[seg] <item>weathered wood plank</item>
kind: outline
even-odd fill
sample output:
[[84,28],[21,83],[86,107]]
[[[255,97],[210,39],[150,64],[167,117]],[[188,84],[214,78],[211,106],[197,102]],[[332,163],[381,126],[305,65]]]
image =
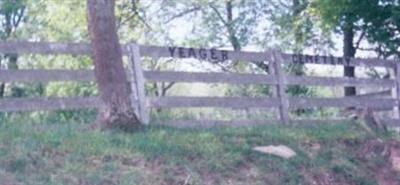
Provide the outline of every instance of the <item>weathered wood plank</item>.
[[[140,46],[140,52],[142,56],[152,57],[156,58],[165,57],[190,58],[196,58],[213,62],[220,62],[226,60],[257,61],[271,61],[273,55],[267,55],[263,52],[256,52],[234,51],[211,49],[194,48],[172,47],[150,46]],[[60,43],[38,42],[0,42],[0,53],[32,54],[60,54],[83,55],[90,55],[91,46],[86,43]],[[299,62],[299,55],[295,54],[286,54],[282,53],[283,63],[289,63],[293,62],[314,64],[335,65],[362,66],[369,67],[369,66],[390,67],[394,67],[395,63],[393,60],[385,60],[377,58],[365,59],[356,58],[348,60],[340,57],[322,56],[316,56],[302,55],[305,59]],[[127,44],[122,46],[124,54],[128,54]]]
[[400,119],[385,119],[383,120],[379,120],[380,122],[390,127],[396,128],[400,127]]
[[[226,73],[217,73],[195,72],[183,72],[161,71],[144,71],[144,76],[147,81],[160,82],[192,82],[215,83],[244,84],[255,84],[272,85],[276,84],[276,78],[272,75],[250,74]],[[0,81],[7,82],[39,82],[62,81],[70,81],[91,82],[95,80],[94,74],[92,70],[27,70],[21,69],[23,70],[0,70]],[[289,85],[308,85],[331,86],[363,86],[372,85],[386,87],[394,87],[395,83],[395,80],[383,79],[371,79],[349,78],[310,77],[292,76],[286,76],[288,86]]]
[[[151,46],[140,46],[140,52],[142,56],[152,57],[156,58],[165,57],[190,58],[196,58],[213,62],[220,62],[224,60],[233,60],[256,61],[265,61],[265,55],[260,52],[240,52],[224,50],[213,49],[195,48],[173,47]],[[60,54],[83,55],[90,55],[91,47],[88,43],[62,43],[40,42],[0,42],[0,53],[27,54]],[[128,54],[128,44],[122,46],[123,52],[124,54]]]
[[44,83],[54,81],[70,81],[89,82],[93,82],[95,79],[93,70],[40,70],[42,69],[34,70],[26,70],[22,69],[20,70],[0,70],[0,81],[3,82],[42,82]]
[[21,54],[60,54],[83,55],[90,55],[91,53],[91,47],[89,44],[85,43],[66,43],[44,42],[0,42],[0,53]]
[[[147,81],[156,82],[192,82],[215,83],[245,84],[276,84],[275,80],[273,76],[256,74],[217,73],[185,72],[161,71],[144,71],[144,76]],[[22,70],[0,70],[0,81],[5,82],[39,82],[62,81],[70,81],[91,82],[95,80],[94,74],[93,70],[30,70],[20,69]],[[130,77],[129,81],[132,81]]]
[[392,92],[391,90],[384,90],[386,91],[375,92],[362,94],[358,94],[354,97],[364,97],[375,98],[390,97]]
[[318,107],[351,107],[349,106],[360,108],[370,107],[371,108],[390,108],[396,105],[396,103],[397,103],[395,99],[389,98],[374,99],[367,97],[355,97],[333,98],[301,98],[291,97],[289,98],[290,104],[290,108],[294,108],[293,109],[297,108]]
[[390,87],[394,87],[395,85],[395,81],[390,79],[375,79],[359,78],[337,77],[321,77],[299,76],[286,76],[288,86],[289,85],[300,85],[321,86],[371,86]]
[[209,107],[232,108],[243,108],[258,107],[262,108],[275,107],[279,106],[279,102],[278,99],[265,97],[266,98],[260,98],[238,97],[149,97],[149,103],[151,107],[160,108],[169,108],[173,107],[177,108],[194,107]]
[[[280,101],[276,98],[259,98],[237,97],[161,97],[163,98],[150,97],[150,103],[152,107],[162,108],[165,107],[208,107],[237,108],[258,107],[262,108],[275,107],[279,106]],[[396,100],[389,98],[378,99],[364,98],[349,97],[341,98],[300,98],[290,97],[289,100],[290,104],[290,108],[295,109],[299,108],[316,107],[344,107],[353,106],[362,108],[366,107],[387,109],[396,105]]]
[[[272,98],[266,97],[260,98],[238,97],[189,97],[173,96],[171,97],[149,97],[150,107],[163,108],[168,107],[170,108],[175,107],[210,107],[233,108],[247,108],[252,107],[257,108],[270,108],[277,107],[281,104],[278,98]],[[364,98],[353,97],[335,98],[304,98],[290,97],[289,100],[291,109],[305,108],[310,107],[337,107],[339,108],[351,106],[363,108],[367,107],[380,109],[387,110],[393,107],[397,103],[394,99],[390,98],[373,99],[368,97]]]
[[284,124],[288,124],[289,122],[289,101],[286,92],[286,78],[283,71],[282,66],[282,62],[281,53],[279,52],[275,52],[275,50],[272,54],[273,56],[272,65],[274,69],[275,72],[275,76],[278,82],[276,87],[277,89],[277,96],[280,102],[279,109],[280,119]]
[[163,125],[175,127],[180,128],[204,128],[223,127],[227,126],[234,127],[240,127],[251,126],[260,125],[273,124],[277,124],[281,122],[278,120],[232,120],[228,121],[218,120],[157,120],[152,123],[155,125]]
[[[143,56],[158,58],[163,57],[188,58],[195,58],[208,61],[215,62],[221,62],[227,60],[256,61],[271,61],[273,58],[271,52],[259,52],[237,51],[226,50],[212,49],[196,48],[174,47],[150,46],[140,46],[140,51]],[[365,67],[394,67],[394,60],[385,60],[377,58],[370,58],[366,59],[358,58],[343,59],[342,57],[310,55],[304,55],[305,60],[303,62],[299,62],[296,58],[300,56],[297,54],[288,54],[282,53],[282,63],[305,63],[310,64],[333,65],[358,66]],[[202,51],[205,53],[204,57],[199,56]],[[198,53],[198,55],[194,56],[189,53]],[[213,53],[215,53],[215,57],[212,57]],[[175,52],[171,52],[172,49]]]
[[133,105],[138,111],[138,115],[141,122],[145,124],[148,124],[150,119],[148,109],[146,104],[145,85],[145,81],[141,65],[141,61],[140,57],[139,48],[137,44],[131,44],[130,43],[129,48],[130,68],[132,72],[130,76],[131,80],[132,96],[134,95],[134,97],[138,98],[137,101],[132,101],[132,103],[137,102],[138,104],[137,106]]
[[[151,124],[158,125],[162,125],[174,127],[179,128],[199,128],[203,129],[221,127],[246,127],[253,126],[268,125],[279,124],[282,122],[279,120],[230,120],[226,121],[218,120],[156,120]],[[290,120],[291,126],[301,126],[299,127],[310,126],[320,124],[332,124],[351,123],[355,123],[351,120],[345,119],[299,119],[295,120]],[[400,120],[381,120],[382,123],[390,127],[400,127]]]
[[193,82],[214,83],[218,83],[241,84],[276,84],[276,81],[273,76],[269,75],[253,74],[226,73],[216,73],[194,72],[177,72],[167,71],[169,72],[163,71],[145,71],[144,75],[147,81],[158,82]]
[[[282,124],[282,120],[275,120],[271,119],[269,120],[157,120],[152,123],[155,125],[163,125],[175,127],[180,128],[204,128],[225,127],[243,127],[254,126],[267,125]],[[351,122],[351,120],[345,119],[299,119],[297,120],[290,120],[290,126],[303,126],[319,124],[334,124]]]
[[282,55],[284,62],[285,63],[292,62],[290,63],[309,64],[334,65],[349,66],[370,67],[383,67],[394,68],[395,66],[395,61],[393,60],[386,60],[378,58],[348,58],[329,56],[311,55],[291,54],[287,54],[283,53]]
[[396,117],[400,118],[400,61],[398,61],[396,62],[395,73],[396,89],[396,91],[395,89],[396,94],[397,98],[396,96],[397,105],[393,106],[396,107],[397,107],[397,113]]
[[93,108],[97,108],[100,104],[100,100],[96,97],[73,97],[63,98],[50,97],[46,98],[10,98],[0,99],[0,111],[5,112],[28,111],[40,111],[61,110],[80,109]]
[[[318,119],[301,119],[291,120],[291,123],[294,124],[298,124],[299,126],[306,125],[325,124],[330,124],[347,123],[355,123],[354,120],[344,118],[340,118],[336,119],[330,118],[322,119],[324,118],[320,118]],[[400,120],[388,119],[384,119],[382,120],[378,120],[380,121],[384,124],[391,127],[400,126],[399,122],[395,122]]]

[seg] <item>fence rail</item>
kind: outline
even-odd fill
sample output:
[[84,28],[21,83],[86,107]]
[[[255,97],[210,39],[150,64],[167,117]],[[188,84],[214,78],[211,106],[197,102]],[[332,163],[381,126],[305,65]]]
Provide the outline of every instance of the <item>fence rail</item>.
[[[215,125],[234,125],[261,124],[269,122],[308,122],[306,120],[298,121],[290,119],[289,111],[294,109],[314,107],[335,107],[340,108],[353,107],[362,108],[369,107],[378,110],[392,110],[398,115],[386,123],[400,126],[400,113],[399,109],[400,99],[400,64],[393,60],[346,58],[327,56],[317,56],[290,54],[281,53],[276,51],[260,52],[251,52],[196,48],[145,46],[140,46],[133,44],[122,45],[124,54],[129,55],[130,65],[127,71],[128,79],[131,84],[133,105],[142,121],[148,122],[149,108],[175,108],[198,107],[209,107],[243,109],[252,108],[270,108],[279,110],[279,120],[270,120],[214,121],[210,120],[170,121],[176,125],[191,125],[187,122],[208,126]],[[273,97],[259,97],[255,98],[245,97],[145,97],[144,86],[146,82],[222,83],[231,84],[244,84],[269,85],[276,88],[276,92]],[[249,74],[227,73],[162,71],[142,71],[140,57],[154,57],[192,58],[214,62],[223,62],[227,60],[239,60],[266,64],[271,70],[270,74]],[[336,77],[292,76],[284,74],[282,66],[290,63],[333,65],[365,67],[382,67],[391,68],[395,72],[391,79],[352,78]],[[5,112],[16,111],[59,110],[66,109],[97,108],[102,103],[98,97],[48,97],[46,98],[6,98],[0,100],[0,110]],[[95,82],[93,70],[45,70],[33,69],[31,70],[0,70],[0,82],[21,82],[25,83],[38,82],[45,83],[55,81]],[[287,85],[328,86],[381,87],[392,90],[352,97],[332,98],[305,98],[291,97],[286,94]],[[0,53],[31,54],[57,54],[90,55],[90,44],[78,43],[41,43],[19,42],[0,42]],[[311,123],[317,120],[307,120]]]
[[28,111],[43,111],[62,110],[64,109],[69,110],[74,109],[97,108],[100,104],[100,100],[96,97],[62,97],[64,98],[58,97],[48,97],[44,98],[43,97],[39,98],[5,98],[0,100],[0,111],[5,112]]
[[[274,85],[278,83],[276,78],[272,75],[256,74],[216,73],[218,72],[185,72],[163,71],[143,71],[144,77],[148,82],[183,82],[190,83],[194,82],[201,83],[214,83],[237,84]],[[7,82],[40,82],[44,83],[54,81],[66,81],[89,82],[94,82],[95,80],[94,72],[91,70],[28,70],[22,69],[20,70],[1,70],[0,77],[0,81]],[[395,87],[397,81],[390,79],[353,78],[343,77],[322,77],[300,76],[292,76],[286,75],[284,85],[297,85],[320,86],[364,86]]]
[[[274,120],[269,120],[158,120],[154,123],[161,125],[165,125],[184,128],[210,128],[222,126],[237,126],[241,127],[246,126],[253,126],[271,124],[279,124],[282,120]],[[299,125],[304,126],[316,124],[333,124],[351,122],[347,119],[298,119],[296,120],[291,120],[291,125]],[[398,127],[399,123],[399,119],[388,119],[380,121],[384,124],[390,127]]]
[[[218,57],[211,57],[213,53],[219,53],[226,52],[227,59],[232,60],[253,61],[257,61],[261,62],[266,61],[271,61],[272,57],[272,51],[266,52],[231,51],[227,50],[196,48],[172,47],[151,46],[141,45],[139,47],[141,56],[145,57],[160,58],[164,57],[185,58],[196,58],[213,62],[220,60]],[[58,54],[79,55],[91,55],[91,48],[89,44],[83,43],[61,43],[39,42],[0,42],[0,53],[17,54],[39,54],[54,55]],[[344,59],[340,57],[328,56],[319,56],[303,55],[282,53],[281,55],[283,60],[289,62],[309,64],[336,65],[370,67],[387,67],[392,68],[396,67],[396,62],[393,60],[387,60],[376,58],[354,58]],[[127,55],[129,53],[126,45],[122,45],[123,53]],[[171,54],[171,48],[175,48],[175,52]],[[183,55],[179,55],[179,50],[182,50]],[[189,52],[194,53],[197,55],[189,55]],[[199,57],[199,55],[205,56],[207,57]]]

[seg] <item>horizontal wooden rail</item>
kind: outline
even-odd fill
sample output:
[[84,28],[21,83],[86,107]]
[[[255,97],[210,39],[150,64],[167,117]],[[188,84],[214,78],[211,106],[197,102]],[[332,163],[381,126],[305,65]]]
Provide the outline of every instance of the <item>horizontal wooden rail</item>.
[[287,85],[299,85],[320,86],[369,86],[390,87],[394,87],[395,85],[395,81],[390,79],[381,79],[359,78],[337,77],[321,77],[301,76],[286,76]]
[[[246,126],[253,126],[266,125],[281,124],[281,120],[230,120],[226,121],[220,120],[155,120],[154,123],[156,125],[162,125],[175,127],[180,128],[208,128],[221,127],[230,126],[228,127],[237,126],[241,127]],[[298,125],[303,126],[319,124],[331,124],[346,123],[350,123],[353,121],[346,119],[298,119],[296,120],[289,120],[292,126]],[[400,127],[400,120],[396,120],[379,120],[384,124],[391,127]]]
[[40,70],[42,69],[34,70],[27,70],[21,69],[23,70],[0,70],[0,81],[3,82],[40,82],[44,83],[54,81],[66,81],[87,82],[91,82],[95,80],[94,74],[92,70]]
[[282,56],[284,63],[291,63],[312,64],[330,65],[345,66],[349,66],[370,67],[383,67],[394,68],[396,62],[393,60],[388,60],[377,58],[355,58],[345,59],[341,57],[328,56],[310,55],[300,55],[303,61],[298,61],[298,59],[299,55],[295,54],[290,54],[282,53]]
[[392,127],[398,127],[399,129],[400,125],[400,119],[383,119],[385,120],[381,120],[379,121],[386,125]]
[[10,98],[0,99],[0,111],[5,112],[28,111],[40,111],[63,110],[82,109],[91,108],[98,108],[100,100],[96,97],[71,97],[65,98],[55,97],[47,98]]
[[271,107],[275,107],[279,106],[279,101],[275,98],[260,98],[238,97],[149,97],[149,106],[157,108],[172,107],[178,108],[179,107],[183,108],[186,107],[209,107],[230,108],[238,108],[261,107],[266,108]]
[[[147,80],[153,82],[192,82],[215,83],[249,84],[276,84],[273,76],[266,75],[248,74],[217,73],[184,72],[176,72],[154,71],[144,71],[144,75]],[[63,81],[90,82],[95,80],[94,73],[92,70],[0,70],[0,81],[5,82],[40,82]]]
[[[234,97],[159,97],[151,97],[148,104],[152,107],[162,108],[165,107],[202,107],[241,108],[258,107],[260,108],[277,107],[279,106],[279,102],[277,98],[271,98],[267,97],[263,98]],[[396,104],[396,100],[389,98],[376,99],[366,98],[349,97],[341,98],[301,98],[289,97],[289,107],[295,109],[299,108],[316,107],[357,107],[364,108],[362,107],[379,108],[393,108]]]
[[394,107],[397,103],[396,99],[390,98],[382,98],[378,99],[354,97],[334,98],[302,98],[290,97],[289,100],[290,104],[290,108],[294,108],[294,109],[298,108],[317,107],[335,107],[340,108],[349,107],[366,108],[364,107],[377,108],[390,108]]
[[357,94],[356,97],[366,97],[373,98],[376,97],[374,98],[378,97],[376,98],[387,97],[391,97],[392,95],[392,90],[386,90],[384,91],[374,92],[362,94]]
[[[223,126],[250,126],[265,125],[282,124],[281,120],[268,119],[270,120],[155,120],[154,123],[158,125],[164,125],[183,128],[197,128],[195,127],[203,128],[207,128]],[[331,119],[327,120],[317,119],[303,119],[301,120],[290,120],[291,124],[299,124],[305,126],[303,125],[312,124],[326,124],[345,123],[350,121],[347,119]]]
[[208,128],[224,126],[250,126],[263,125],[274,124],[278,124],[281,122],[278,120],[231,120],[227,121],[219,120],[157,120],[153,121],[155,125],[163,125],[175,127],[180,128]]
[[[280,105],[278,99],[274,98],[253,98],[231,97],[176,97],[152,98],[148,98],[150,107],[162,108],[169,107],[179,108],[180,107],[208,107],[231,108],[247,108],[251,107],[260,108],[268,108]],[[47,98],[10,98],[0,99],[0,111],[5,112],[30,111],[44,111],[63,110],[86,109],[96,109],[100,104],[98,97],[69,97],[67,98],[53,97]],[[350,106],[371,107],[393,107],[396,102],[392,99],[372,99],[368,98],[368,101],[362,98],[329,98],[320,99],[312,98],[308,99],[304,98],[291,99],[291,108],[318,107],[346,107]],[[155,122],[159,124],[183,127],[200,127],[225,126],[240,126],[259,125],[280,123],[280,120],[238,120],[232,121],[210,120],[169,120],[161,122]],[[291,120],[290,122],[295,124],[324,123],[329,123],[344,122],[349,120],[343,119],[339,119],[335,121],[331,120]],[[389,120],[382,120],[382,123],[396,127],[400,127],[400,120],[393,119]]]
[[[186,58],[195,58],[215,62],[226,60],[259,61],[271,61],[272,56],[271,52],[252,52],[211,49],[195,48],[173,47],[149,46],[145,46],[141,45],[140,50],[141,56],[157,58],[163,57]],[[31,54],[60,54],[83,55],[90,55],[91,47],[88,43],[60,43],[38,42],[0,42],[0,53]],[[375,58],[368,59],[354,58],[346,60],[340,57],[324,56],[314,56],[306,55],[288,54],[282,53],[283,63],[291,63],[295,62],[300,63],[323,64],[330,65],[362,66],[369,67],[395,67],[395,61],[391,60],[386,60]],[[122,47],[124,54],[128,53],[127,45],[122,45]],[[302,57],[302,61],[298,59]]]
[[0,53],[13,54],[47,54],[51,55],[56,54],[60,54],[81,55],[90,55],[91,51],[91,47],[89,44],[85,43],[65,43],[45,42],[0,42]]
[[[248,108],[252,107],[257,108],[266,108],[279,106],[279,102],[277,98],[271,98],[267,97],[263,98],[235,97],[149,97],[148,102],[149,106],[158,108],[173,107],[177,108],[182,107],[208,107],[231,108]],[[0,111],[20,111],[43,110],[71,109],[82,108],[94,108],[99,105],[99,101],[97,97],[77,97],[59,98],[52,97],[48,98],[10,98],[0,99]],[[347,107],[352,106],[357,107],[386,108],[390,108],[396,105],[396,101],[389,98],[379,99],[347,97],[345,98],[289,98],[291,108],[322,107]]]
[[[253,74],[223,73],[191,72],[154,71],[144,71],[144,76],[147,81],[156,82],[188,82],[211,83],[245,84],[255,84],[274,85],[277,83],[275,77],[271,75]],[[92,70],[0,70],[0,81],[5,82],[41,82],[64,81],[91,82],[95,80],[94,74]],[[291,76],[286,76],[286,80],[287,85],[299,85],[322,86],[369,86],[394,87],[396,81],[389,79],[378,79],[356,78],[347,78],[343,77],[339,78],[325,77],[313,77]]]
[[276,84],[276,81],[274,77],[270,75],[252,74],[227,73],[215,73],[193,72],[177,72],[145,71],[144,73],[146,80],[156,82],[191,82],[214,83],[218,83],[241,84]]

